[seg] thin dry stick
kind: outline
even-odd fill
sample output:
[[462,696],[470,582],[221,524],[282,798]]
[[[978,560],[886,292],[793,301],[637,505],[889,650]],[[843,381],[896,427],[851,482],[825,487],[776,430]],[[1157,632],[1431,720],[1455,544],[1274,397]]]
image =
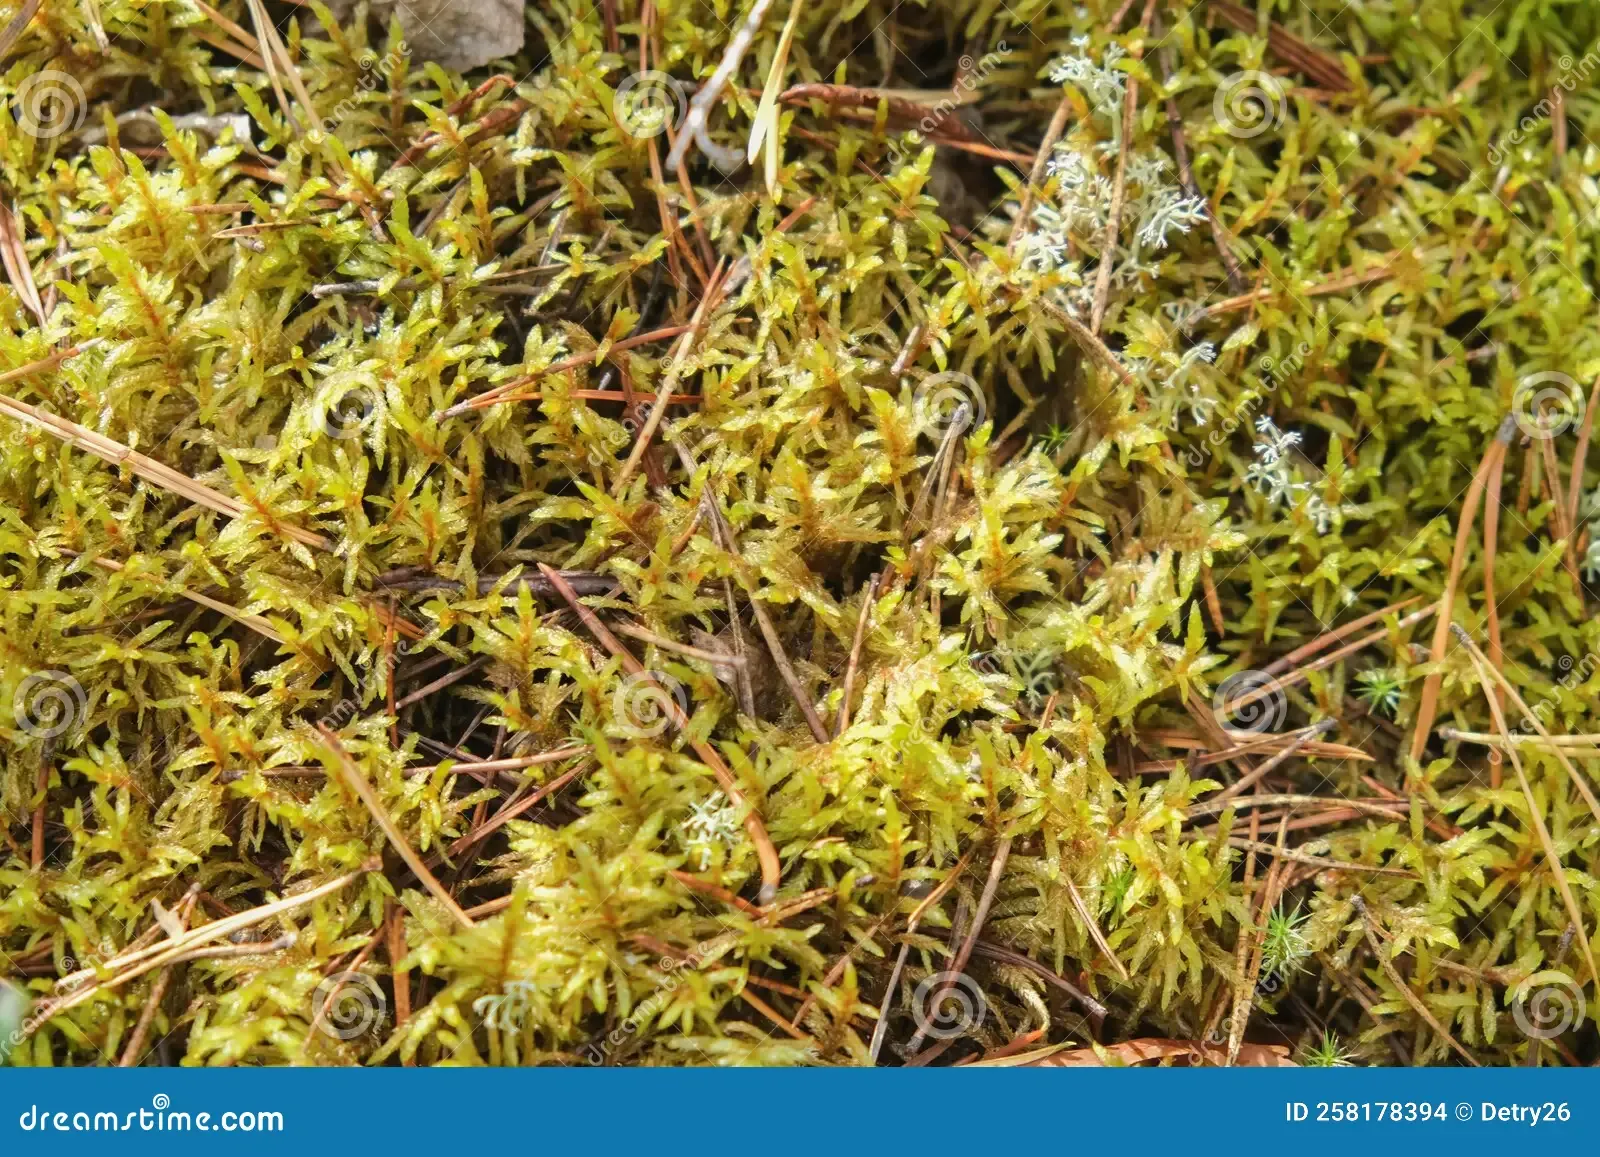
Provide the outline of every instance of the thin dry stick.
[[[1492,679],[1497,682],[1542,737],[1550,743],[1550,748],[1556,755],[1563,768],[1583,796],[1596,820],[1600,822],[1600,804],[1587,783],[1570,761],[1561,745],[1557,744],[1546,728],[1515,688],[1498,668],[1492,666],[1465,629],[1456,624],[1453,634],[1466,646],[1480,671],[1487,671]],[[1509,736],[1509,729],[1501,725],[1501,731]],[[1515,745],[1509,745],[1509,749],[1515,751]]]
[[[784,649],[775,627],[755,593],[752,589],[746,591],[747,601],[781,678],[818,743],[827,743],[830,737]],[[702,503],[711,517],[713,532],[722,548],[733,558],[741,574],[747,569],[734,537],[732,529],[720,509],[711,490],[708,486],[702,497]],[[693,466],[686,451],[680,443],[674,443],[686,466]],[[753,589],[759,583],[759,579],[750,582]]]
[[1103,1022],[1110,1013],[1105,1006],[1041,963],[1022,953],[980,938],[975,943],[974,951],[977,955],[1027,969],[1072,997],[1090,1017]]
[[403,1028],[410,1018],[410,973],[400,967],[407,953],[406,931],[404,922],[405,910],[396,902],[390,901],[390,911],[386,926],[386,950],[389,960],[395,999],[395,1025],[397,1029]]
[[51,759],[42,757],[40,766],[36,776],[35,791],[39,801],[35,807],[32,819],[32,839],[30,865],[32,870],[37,871],[42,867],[44,859],[44,844],[46,808]]
[[691,319],[689,329],[681,335],[667,368],[645,424],[640,430],[612,489],[613,497],[620,497],[664,418],[667,402],[682,371],[682,365],[710,310],[720,300],[729,267],[724,260],[717,265]]
[[1372,919],[1361,896],[1354,896],[1353,902],[1363,921],[1363,927],[1368,945],[1379,965],[1406,1001],[1433,1030],[1449,1043],[1451,1047],[1473,1067],[1481,1067],[1480,1063],[1458,1042],[1438,1020],[1409,986],[1385,954],[1374,932]]
[[1330,719],[1321,721],[1296,733],[1287,747],[1258,766],[1206,803],[1220,807],[1257,783],[1268,774],[1298,753],[1302,746],[1308,741],[1333,730],[1337,722]]
[[[1484,514],[1484,597],[1487,622],[1490,662],[1497,670],[1503,663],[1503,652],[1495,582],[1495,572],[1503,482],[1504,455],[1491,468],[1486,487],[1486,504]],[[1503,756],[1497,749],[1490,749],[1489,762],[1491,788],[1501,787]],[[1489,689],[1489,693],[1497,698],[1501,692],[1496,686]]]
[[713,75],[692,98],[687,116],[665,164],[667,171],[676,170],[683,162],[690,142],[699,138],[704,148],[709,110],[720,97],[754,39],[773,0],[755,0],[747,17],[727,47]]
[[834,734],[836,738],[844,733],[848,726],[853,687],[864,642],[867,625],[880,583],[880,576],[874,574],[863,596],[863,602],[850,652]]
[[[1166,101],[1166,112],[1180,182],[1188,196],[1206,201],[1208,206],[1207,221],[1233,293],[1240,294],[1246,291],[1246,281],[1238,262],[1232,251],[1232,241],[1218,217],[1216,207],[1210,204],[1209,198],[1204,198],[1193,175],[1182,117],[1175,97],[1169,96]],[[1164,82],[1168,82],[1175,72],[1173,51],[1168,45],[1161,49],[1161,60]]]
[[515,393],[550,375],[568,371],[592,364],[603,354],[607,356],[656,341],[678,336],[687,332],[689,327],[674,325],[620,339],[606,347],[574,355],[553,363],[541,370],[504,383],[433,414],[433,420],[440,421],[461,416],[497,403],[524,400],[524,395]]
[[1260,970],[1267,927],[1266,917],[1281,891],[1283,855],[1287,833],[1287,822],[1280,822],[1276,843],[1275,858],[1270,867],[1254,911],[1257,925],[1243,940],[1248,946],[1248,962],[1243,973],[1243,984],[1234,989],[1234,1010],[1230,1025],[1226,1066],[1231,1067],[1237,1064],[1246,1027],[1253,1008],[1255,992]]
[[573,589],[557,571],[541,562],[539,569],[592,633],[613,656],[620,658],[630,674],[644,679],[656,687],[658,697],[674,726],[685,735],[700,761],[711,769],[732,806],[745,810],[744,827],[757,851],[763,880],[759,901],[764,905],[775,900],[781,877],[781,864],[776,850],[755,807],[746,805],[746,798],[725,761],[709,744],[690,735],[686,731],[688,719],[674,699],[657,685],[654,679],[587,606],[582,603]]
[[1463,731],[1448,727],[1440,727],[1435,734],[1447,741],[1459,741],[1500,748],[1511,745],[1518,745],[1545,748],[1561,748],[1568,751],[1600,748],[1600,733],[1554,736],[1547,739],[1541,736],[1521,734],[1503,737],[1494,733]]
[[[900,952],[885,989],[869,1049],[869,1062],[875,1065],[887,1026],[888,1007],[898,986],[899,979],[910,950],[909,940],[903,940]],[[948,875],[916,907],[908,921],[905,936],[910,937],[916,930],[924,914],[943,899],[954,886],[964,871],[973,853],[970,849],[957,863]],[[823,987],[831,987],[841,976],[852,954],[845,953],[824,980]],[[890,919],[886,913],[862,941],[869,939]],[[810,997],[795,1017],[797,1022],[801,1022],[810,1002]]]
[[[509,821],[518,817],[547,797],[565,786],[582,773],[588,765],[581,764],[547,783],[519,803],[502,810],[483,824],[474,828],[451,844],[447,850],[448,855],[455,856],[482,840]],[[438,857],[440,863],[444,857]]]
[[377,865],[364,865],[361,869],[309,890],[212,923],[191,931],[181,938],[171,939],[124,953],[104,963],[101,967],[126,969],[102,982],[94,980],[96,969],[82,969],[57,981],[58,988],[75,984],[81,985],[63,997],[43,1002],[21,1029],[26,1037],[48,1020],[86,1001],[97,991],[118,987],[148,972],[176,961],[193,949],[315,901],[343,888]]
[[173,964],[203,959],[214,960],[253,956],[285,950],[295,945],[297,935],[292,931],[271,941],[249,941],[239,944],[219,946],[209,945],[187,950],[173,957],[168,963]]
[[10,209],[0,203],[0,259],[13,286],[22,302],[34,315],[41,327],[47,324],[47,313],[41,300],[22,238],[22,228]]
[[768,1004],[747,989],[741,989],[739,995],[755,1009],[785,1031],[789,1036],[798,1041],[808,1043],[814,1043],[805,1033],[799,1030]]
[[[1263,698],[1305,681],[1310,674],[1323,669],[1387,637],[1388,628],[1382,628],[1281,677],[1237,697],[1228,699],[1224,707],[1230,712],[1236,712]],[[1400,620],[1396,627],[1403,628],[1421,621],[1435,612],[1435,605],[1429,605]]]
[[[1010,854],[1013,837],[1008,835],[1001,840],[996,850],[985,885],[968,931],[962,945],[947,971],[952,978],[945,981],[927,1006],[931,1009],[937,1009],[945,996],[956,984],[955,977],[964,971],[992,904]],[[921,1024],[907,1046],[907,1052],[917,1052],[927,1034],[927,1026]]]
[[[1438,608],[1438,618],[1430,653],[1432,664],[1436,667],[1443,662],[1446,642],[1452,621],[1455,593],[1464,566],[1473,523],[1494,462],[1504,457],[1516,426],[1513,417],[1507,417],[1502,423],[1492,444],[1486,452],[1470,484],[1459,519],[1452,560]],[[1435,717],[1443,676],[1441,669],[1426,676],[1419,704],[1415,730],[1409,756],[1413,763],[1420,761]]]
[[1095,335],[1099,334],[1107,306],[1112,268],[1120,234],[1122,214],[1126,195],[1126,178],[1128,158],[1138,96],[1138,80],[1129,75],[1125,82],[1125,91],[1120,130],[1118,161],[1114,179],[1112,197],[1102,241],[1094,290],[1089,329]]
[[1071,336],[1117,377],[1125,386],[1136,387],[1136,383],[1126,368],[1117,357],[1094,332],[1055,303],[1045,298],[1036,298],[1032,303],[1043,309],[1063,325]]
[[62,363],[100,344],[102,339],[93,339],[87,342],[58,351],[46,357],[5,372],[0,374],[0,384],[5,384],[57,368]]
[[1576,534],[1567,519],[1564,497],[1559,494],[1560,472],[1555,450],[1553,437],[1547,435],[1536,439],[1544,467],[1551,507],[1549,515],[1554,537],[1558,540],[1565,540],[1566,548],[1563,554],[1563,562],[1575,589],[1582,590],[1582,585],[1577,566],[1575,550]]
[[374,932],[352,961],[341,971],[342,976],[315,1011],[304,1043],[309,1045],[333,1004],[348,984],[350,975],[357,973],[383,938],[381,930]]
[[[170,965],[161,969],[155,980],[135,1028],[118,1063],[118,1067],[134,1067],[142,1055],[144,1044],[171,979],[172,969]],[[177,916],[179,934],[187,930],[187,922],[200,887],[194,885],[186,897],[186,903]]]
[[1579,521],[1583,482],[1588,448],[1596,418],[1596,411],[1600,406],[1600,378],[1598,376],[1590,394],[1580,430],[1570,475],[1566,503],[1568,515],[1568,525],[1576,527]]
[[[184,586],[175,587],[177,593],[187,600],[222,614],[275,643],[281,644],[285,642],[268,621],[260,616],[246,614],[227,604]],[[93,564],[113,573],[121,573],[126,565],[101,557],[96,557],[90,560]]]
[[1401,611],[1419,601],[1423,596],[1415,596],[1363,616],[1338,628],[1324,633],[1262,668],[1263,674],[1274,675],[1292,669],[1303,660],[1392,613]]
[[662,649],[713,664],[719,667],[734,668],[745,665],[746,659],[742,655],[713,652],[671,640],[631,623],[617,622],[612,625],[617,633],[652,644]]
[[[1581,911],[1566,879],[1557,849],[1551,837],[1531,788],[1515,744],[1507,748],[1533,823],[1547,859],[1547,865],[1572,922],[1578,929],[1585,961],[1588,966],[1591,980],[1600,983],[1600,978],[1584,926]],[[1496,701],[1492,699],[1488,701],[1497,727],[1509,735],[1503,712]],[[1484,664],[1475,652],[1471,657],[1485,683]]]
[[492,656],[483,656],[461,667],[456,669],[405,696],[393,704],[392,712],[398,712],[426,698],[436,692],[452,685],[480,671],[492,661]]
[[460,924],[469,929],[475,925],[417,855],[383,807],[375,792],[333,732],[326,725],[318,724],[318,730],[336,757],[336,769],[344,783],[355,792],[379,825],[391,845],[423,885]]
[[1406,878],[1415,878],[1415,873],[1405,869],[1372,866],[1330,859],[1300,852],[1294,849],[1279,849],[1271,844],[1239,837],[1229,837],[1228,845],[1248,851],[1252,850],[1320,868],[1342,871],[1394,876]]
[[20,9],[0,33],[0,61],[5,58],[39,9],[43,0],[25,0]]
[[1064,131],[1067,118],[1071,110],[1072,93],[1069,88],[1063,95],[1048,126],[1034,161],[1028,182],[1024,189],[1018,213],[1013,222],[1007,247],[1008,256],[1012,254],[1031,215],[1036,190],[1045,172],[1052,150]]
[[1131,983],[1131,977],[1112,949],[1097,922],[1088,908],[1075,884],[1070,877],[1063,877],[1071,900],[1076,911],[1092,939],[1105,957],[1116,971],[1124,983]]
[[[1242,889],[1247,896],[1247,917],[1253,921],[1257,856],[1254,844],[1260,833],[1262,814],[1258,811],[1252,811],[1249,818],[1250,845],[1247,849],[1242,878]],[[1251,933],[1246,920],[1240,920],[1233,960],[1235,975],[1242,977],[1248,965],[1248,956]],[[1203,1036],[1209,1040],[1220,1023],[1229,1004],[1225,999],[1218,999],[1204,1026]],[[1233,1007],[1237,1009],[1238,991],[1236,986],[1231,993]],[[1230,1034],[1233,1021],[1230,1017]]]
[[[127,446],[80,425],[4,395],[0,395],[0,413],[49,433],[76,448],[92,454],[113,466],[124,466],[146,481],[178,494],[195,503],[231,518],[243,517],[250,508]],[[258,510],[271,529],[319,551],[332,551],[333,544],[321,535],[279,521]]]
[[1230,807],[1239,809],[1268,807],[1323,806],[1336,805],[1337,809],[1391,819],[1404,814],[1408,806],[1405,800],[1382,801],[1352,800],[1344,798],[1297,794],[1256,794],[1242,799],[1225,801],[1216,799],[1201,802],[1185,809],[1185,819],[1193,819],[1220,812]]

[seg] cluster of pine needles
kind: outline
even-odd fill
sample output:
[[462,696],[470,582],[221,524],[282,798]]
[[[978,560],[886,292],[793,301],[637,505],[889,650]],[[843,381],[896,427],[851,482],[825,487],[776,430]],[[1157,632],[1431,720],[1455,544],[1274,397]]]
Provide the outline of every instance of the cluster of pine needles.
[[389,9],[335,15],[313,0],[9,0],[0,34],[0,1048],[5,1064],[1564,1065],[1596,1061],[1600,730],[1600,473],[1588,461],[1600,361],[1592,293],[1600,207],[1600,9],[1585,0],[1206,0],[852,0],[559,0],[529,5],[522,53],[464,76],[416,58]]

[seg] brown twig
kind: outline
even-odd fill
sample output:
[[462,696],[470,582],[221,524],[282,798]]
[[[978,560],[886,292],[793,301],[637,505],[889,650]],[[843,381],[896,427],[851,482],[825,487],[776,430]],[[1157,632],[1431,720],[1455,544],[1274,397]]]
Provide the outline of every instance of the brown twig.
[[1363,616],[1334,630],[1327,631],[1262,668],[1263,674],[1274,675],[1292,669],[1296,664],[1390,614],[1403,610],[1419,601],[1423,596],[1415,596]]
[[880,575],[874,574],[865,591],[848,662],[842,692],[842,696],[834,732],[836,738],[844,733],[848,726],[853,687],[864,642],[867,625],[880,583]]
[[[1515,427],[1515,420],[1508,416],[1501,424],[1493,442],[1487,450],[1469,486],[1458,521],[1456,540],[1444,589],[1438,604],[1438,616],[1430,652],[1431,663],[1436,668],[1443,662],[1446,644],[1453,618],[1453,607],[1457,585],[1464,567],[1473,524],[1495,460],[1504,458]],[[1435,717],[1444,672],[1436,669],[1426,677],[1420,699],[1409,759],[1414,763],[1420,761]]]
[[1257,783],[1272,771],[1297,754],[1306,742],[1332,731],[1336,725],[1336,720],[1328,719],[1319,722],[1296,733],[1287,747],[1256,767],[1233,784],[1204,803],[1220,807]]
[[746,798],[725,761],[709,744],[687,733],[688,719],[671,696],[662,691],[654,679],[598,618],[579,598],[557,571],[541,562],[539,569],[591,632],[612,655],[620,659],[630,674],[641,678],[655,686],[663,707],[674,726],[685,735],[699,759],[710,769],[733,807],[743,809],[745,830],[756,849],[762,872],[761,903],[770,903],[776,896],[781,877],[781,864],[776,850],[755,807],[746,805]]
[[[951,978],[946,980],[930,1001],[928,1008],[937,1009],[945,996],[956,984],[954,977],[964,972],[992,904],[1010,854],[1013,838],[1009,835],[1002,838],[998,845],[970,927],[961,946],[947,971]],[[919,1049],[928,1031],[927,1025],[920,1025],[907,1046],[908,1053]]]
[[448,913],[467,929],[475,925],[418,856],[382,805],[375,792],[333,732],[326,725],[318,724],[318,731],[335,756],[335,767],[344,783],[358,796],[379,825],[391,845],[425,888],[442,904]]
[[[1166,114],[1180,181],[1186,195],[1205,201],[1208,207],[1206,218],[1214,243],[1224,267],[1231,290],[1237,295],[1245,292],[1247,283],[1232,249],[1232,241],[1218,217],[1217,208],[1201,192],[1193,174],[1182,117],[1175,97],[1169,96],[1166,101]],[[1164,84],[1168,82],[1175,71],[1173,51],[1169,46],[1162,46],[1161,57]]]
[[1365,903],[1360,896],[1353,896],[1351,900],[1362,920],[1366,941],[1380,967],[1405,1000],[1432,1029],[1439,1035],[1472,1067],[1481,1067],[1480,1063],[1460,1044],[1438,1020],[1400,975],[1390,960],[1386,957],[1374,931],[1374,925]]
[[[1267,46],[1269,51],[1298,68],[1324,88],[1336,91],[1349,91],[1350,83],[1337,59],[1284,30],[1269,20],[1267,28]],[[1258,29],[1257,14],[1243,7],[1223,0],[1210,0],[1206,7],[1235,28],[1253,36]]]
[[32,20],[43,0],[23,0],[20,9],[0,33],[0,60],[4,59]]

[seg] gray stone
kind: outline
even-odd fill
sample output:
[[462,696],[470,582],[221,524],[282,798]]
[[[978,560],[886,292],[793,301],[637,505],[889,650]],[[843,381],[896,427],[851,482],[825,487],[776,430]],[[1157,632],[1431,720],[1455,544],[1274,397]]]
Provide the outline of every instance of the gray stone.
[[[393,12],[398,12],[403,33],[413,61],[432,60],[449,69],[466,71],[520,51],[524,42],[524,0],[373,0],[369,8],[376,18],[386,23]],[[357,7],[357,0],[331,0],[330,7],[339,20],[347,20]]]

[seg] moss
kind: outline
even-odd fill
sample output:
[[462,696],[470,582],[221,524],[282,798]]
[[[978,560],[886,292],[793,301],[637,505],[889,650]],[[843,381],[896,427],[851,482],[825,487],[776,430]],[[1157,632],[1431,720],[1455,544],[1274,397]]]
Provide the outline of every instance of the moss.
[[[1511,755],[1493,746],[1492,693],[1518,729],[1522,713],[1423,612],[1442,598],[1551,733],[1596,733],[1593,511],[1582,388],[1600,372],[1590,293],[1600,155],[1579,130],[1593,120],[1600,13],[1586,3],[1173,5],[1110,28],[1114,3],[796,6],[774,5],[719,100],[698,102],[746,10],[718,1],[530,5],[524,55],[467,78],[412,59],[398,28],[268,4],[283,40],[276,95],[247,4],[228,0],[229,31],[186,0],[43,7],[3,62],[0,167],[13,215],[0,222],[0,393],[0,953],[35,1009],[6,1047],[11,1063],[870,1064],[952,1040],[942,1064],[1037,1033],[1037,1047],[1157,1038],[1281,1044],[1309,1063],[1569,1063],[1594,1059],[1597,815],[1534,727]],[[1348,654],[1294,650],[1368,615]],[[131,953],[236,918],[233,939]],[[540,565],[556,569],[616,638],[597,635]],[[1479,471],[1508,413],[1520,419],[1499,470]],[[1474,474],[1497,512],[1487,539]]]

